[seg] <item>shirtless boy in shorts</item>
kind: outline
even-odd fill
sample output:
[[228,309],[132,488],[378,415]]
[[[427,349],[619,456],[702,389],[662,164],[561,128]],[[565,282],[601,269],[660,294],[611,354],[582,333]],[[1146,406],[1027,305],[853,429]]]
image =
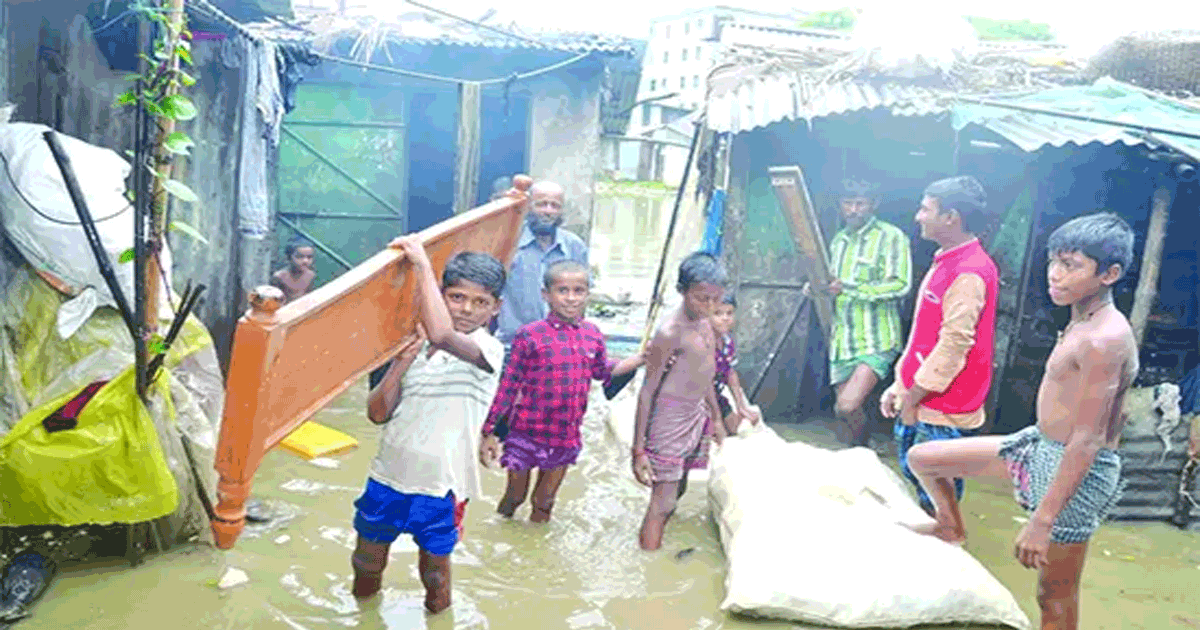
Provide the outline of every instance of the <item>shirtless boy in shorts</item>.
[[316,275],[313,268],[314,246],[310,241],[301,237],[295,237],[285,245],[285,254],[288,260],[288,266],[277,271],[271,276],[270,284],[283,292],[287,303],[293,302],[312,290]]
[[1050,235],[1048,277],[1050,297],[1056,305],[1071,307],[1071,317],[1048,360],[1036,403],[1037,424],[1009,436],[975,437],[918,444],[908,456],[913,471],[934,501],[937,524],[920,530],[952,543],[964,542],[966,534],[951,480],[957,477],[995,475],[1013,480],[1017,501],[1032,515],[1017,537],[1013,553],[1024,567],[1039,569],[1038,599],[1043,630],[1079,628],[1079,587],[1088,541],[1120,496],[1121,460],[1117,450],[1125,419],[1122,413],[1123,397],[1139,371],[1137,348],[1128,320],[1113,305],[1111,288],[1130,267],[1135,236],[1126,222],[1112,214],[1093,214],[1070,220]]
[[633,472],[639,482],[652,488],[651,500],[640,531],[640,547],[649,551],[660,548],[664,529],[686,487],[687,470],[707,457],[706,427],[710,427],[718,445],[724,440],[725,428],[713,385],[716,372],[716,336],[710,317],[721,302],[726,282],[726,274],[720,262],[709,254],[695,253],[684,259],[679,268],[677,290],[683,295],[683,304],[661,324],[647,348],[647,373],[639,394],[632,457]]

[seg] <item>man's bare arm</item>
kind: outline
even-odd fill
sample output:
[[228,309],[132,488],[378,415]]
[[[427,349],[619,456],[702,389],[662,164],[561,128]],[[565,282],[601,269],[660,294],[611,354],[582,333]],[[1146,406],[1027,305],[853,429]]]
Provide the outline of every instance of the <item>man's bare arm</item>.
[[420,292],[421,318],[425,326],[429,341],[432,345],[476,366],[490,374],[494,371],[496,366],[491,365],[478,345],[467,335],[455,330],[431,264],[425,251],[423,244],[415,234],[393,241],[392,246],[401,248],[413,266]]
[[1121,339],[1108,337],[1085,340],[1078,355],[1079,375],[1074,383],[1065,384],[1062,391],[1068,393],[1075,392],[1068,407],[1074,420],[1057,474],[1051,482],[1044,498],[1031,516],[1031,522],[1047,527],[1051,526],[1073,495],[1091,467],[1097,454],[1105,445],[1115,403],[1121,392],[1123,372],[1127,357]]

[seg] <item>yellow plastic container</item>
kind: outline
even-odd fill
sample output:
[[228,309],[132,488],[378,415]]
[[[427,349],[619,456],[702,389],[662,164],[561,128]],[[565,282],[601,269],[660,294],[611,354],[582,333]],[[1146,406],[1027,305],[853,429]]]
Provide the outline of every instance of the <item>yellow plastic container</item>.
[[347,434],[311,421],[307,421],[290,434],[280,443],[281,447],[305,459],[310,459],[338,454],[358,447],[358,440]]

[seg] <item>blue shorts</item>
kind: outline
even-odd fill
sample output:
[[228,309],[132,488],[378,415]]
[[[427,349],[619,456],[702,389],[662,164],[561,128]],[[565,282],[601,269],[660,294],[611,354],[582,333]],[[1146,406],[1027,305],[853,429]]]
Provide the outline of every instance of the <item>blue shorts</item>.
[[426,495],[401,493],[373,479],[368,479],[364,493],[355,501],[356,512],[353,526],[360,537],[369,542],[391,544],[402,534],[411,534],[420,548],[434,555],[441,556],[450,555],[459,540],[461,533],[461,523],[466,502],[457,504],[452,491],[442,498]]

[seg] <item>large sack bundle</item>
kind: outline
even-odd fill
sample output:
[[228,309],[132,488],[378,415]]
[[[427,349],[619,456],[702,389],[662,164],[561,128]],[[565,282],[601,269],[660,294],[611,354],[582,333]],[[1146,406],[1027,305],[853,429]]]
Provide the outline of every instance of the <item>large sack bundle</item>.
[[[64,339],[74,334],[99,306],[115,306],[116,302],[102,276],[66,187],[62,174],[42,136],[50,127],[36,124],[3,122],[0,126],[0,193],[0,226],[27,261],[37,270],[74,298],[62,305],[57,316],[57,332]],[[133,247],[134,227],[133,207],[125,195],[125,181],[131,166],[112,150],[95,146],[60,133],[62,145],[70,160],[104,248],[112,263],[118,282],[132,307],[134,271],[133,263],[118,263],[121,253]],[[171,272],[171,255],[164,245],[161,259],[169,284]],[[166,289],[160,289],[161,309],[168,308]]]
[[729,439],[714,455],[710,471],[709,496],[727,559],[726,596],[720,608],[725,611],[839,627],[858,628],[875,627],[900,628],[929,624],[973,623],[1005,625],[1023,630],[1030,627],[1029,620],[1005,587],[964,549],[913,532],[900,524],[929,522],[898,477],[867,448],[832,451],[783,440],[768,427]]

